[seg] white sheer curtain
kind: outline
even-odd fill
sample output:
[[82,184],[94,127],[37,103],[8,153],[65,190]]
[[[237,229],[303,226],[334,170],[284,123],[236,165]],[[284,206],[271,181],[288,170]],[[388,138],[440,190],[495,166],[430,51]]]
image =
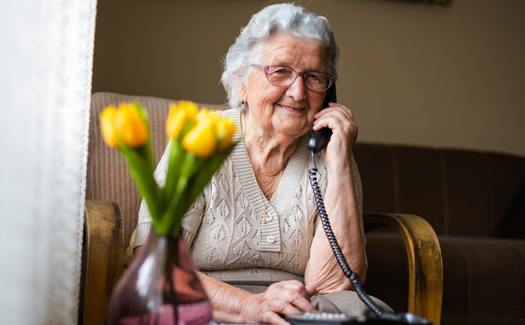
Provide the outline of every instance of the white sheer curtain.
[[0,324],[74,324],[77,320],[82,235],[89,108],[93,55],[96,0],[0,0],[0,252]]

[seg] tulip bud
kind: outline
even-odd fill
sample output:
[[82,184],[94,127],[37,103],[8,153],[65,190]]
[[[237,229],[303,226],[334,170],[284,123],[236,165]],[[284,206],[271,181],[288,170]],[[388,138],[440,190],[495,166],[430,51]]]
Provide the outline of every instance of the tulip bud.
[[168,137],[174,139],[178,138],[181,133],[184,135],[187,131],[189,129],[193,126],[195,118],[197,114],[198,110],[197,106],[193,103],[188,101],[180,101],[178,107],[175,103],[170,105],[170,111],[166,123],[166,130]]
[[233,136],[236,130],[236,127],[233,120],[229,118],[224,118],[219,121],[217,127],[217,132],[219,143],[218,152],[221,152],[227,149],[231,144]]
[[217,146],[216,117],[212,116],[216,114],[203,115],[199,114],[196,125],[186,134],[182,141],[182,145],[185,150],[195,155],[196,157],[204,159],[209,157],[215,153]]
[[[198,112],[197,116],[198,118],[202,116],[208,116],[213,113],[217,113],[217,111],[209,109],[205,107],[202,107]],[[215,115],[211,115],[210,117],[215,117]]]
[[149,132],[147,124],[140,113],[138,108],[135,104],[121,103],[118,110],[116,112],[114,120],[115,127],[122,141],[128,146],[132,148],[137,148],[143,146],[147,141],[149,136]]
[[197,105],[195,104],[191,101],[181,100],[178,105],[179,108],[188,111],[190,111],[196,114],[199,111]]
[[101,113],[99,117],[101,125],[101,130],[103,138],[107,145],[114,148],[118,148],[119,146],[118,137],[117,132],[114,126],[114,120],[117,110],[112,104],[104,109]]

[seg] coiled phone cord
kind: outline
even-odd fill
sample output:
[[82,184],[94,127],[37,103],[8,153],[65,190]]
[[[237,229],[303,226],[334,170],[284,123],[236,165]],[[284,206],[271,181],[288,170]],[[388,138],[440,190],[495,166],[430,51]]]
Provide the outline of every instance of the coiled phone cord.
[[311,184],[314,194],[317,207],[323,226],[325,232],[338,263],[344,274],[350,281],[354,287],[358,296],[378,318],[383,314],[383,310],[376,304],[372,300],[364,291],[362,283],[356,273],[350,269],[344,256],[332,231],[324,205],[323,200],[317,180],[316,176],[318,171],[315,161],[315,154],[311,151],[313,166],[309,171],[310,184]]

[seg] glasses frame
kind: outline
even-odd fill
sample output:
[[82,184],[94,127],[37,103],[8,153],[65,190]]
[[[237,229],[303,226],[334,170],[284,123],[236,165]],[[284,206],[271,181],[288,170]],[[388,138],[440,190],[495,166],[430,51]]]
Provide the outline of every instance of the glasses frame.
[[[277,87],[288,87],[292,85],[296,81],[298,77],[303,77],[303,83],[304,81],[304,75],[310,73],[318,73],[323,74],[329,77],[329,83],[326,89],[322,90],[316,90],[312,89],[307,86],[306,81],[304,84],[306,88],[312,91],[318,92],[322,92],[326,91],[331,87],[334,82],[334,77],[328,73],[317,71],[303,71],[305,72],[298,71],[290,67],[282,65],[270,65],[268,66],[256,64],[251,64],[252,66],[260,68],[265,70],[266,80],[271,84]],[[269,72],[270,68],[286,68],[291,70],[295,72],[295,77],[290,84],[286,85],[276,85],[270,81]]]

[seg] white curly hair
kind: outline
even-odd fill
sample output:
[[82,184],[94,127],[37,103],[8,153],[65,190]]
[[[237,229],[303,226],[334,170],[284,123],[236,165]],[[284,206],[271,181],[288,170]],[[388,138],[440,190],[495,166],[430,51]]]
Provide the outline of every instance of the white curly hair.
[[326,18],[307,11],[302,7],[289,3],[267,6],[253,16],[247,25],[242,29],[240,34],[228,51],[223,61],[224,69],[221,80],[227,93],[227,104],[232,108],[243,108],[242,102],[237,91],[237,82],[245,83],[251,63],[256,62],[260,54],[259,46],[266,40],[277,33],[284,32],[300,38],[310,38],[320,41],[327,53],[327,72],[337,80],[336,62],[339,56],[339,50],[335,42],[333,32]]

